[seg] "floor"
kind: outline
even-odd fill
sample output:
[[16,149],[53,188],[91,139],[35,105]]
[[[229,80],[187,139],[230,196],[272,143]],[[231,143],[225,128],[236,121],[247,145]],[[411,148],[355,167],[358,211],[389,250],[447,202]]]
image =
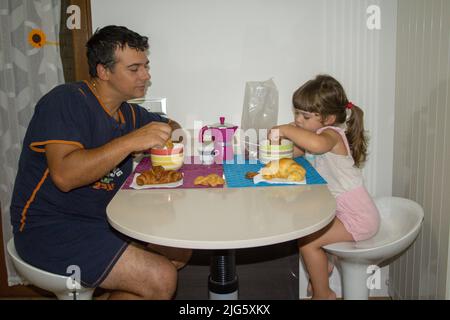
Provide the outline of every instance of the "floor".
[[[298,255],[295,241],[271,246],[256,248],[236,250],[236,271],[238,276],[239,286],[239,299],[262,300],[298,300]],[[208,299],[208,282],[210,251],[206,250],[195,250],[193,254],[191,261],[179,274],[179,280],[177,293],[175,299],[180,300],[185,300]]]

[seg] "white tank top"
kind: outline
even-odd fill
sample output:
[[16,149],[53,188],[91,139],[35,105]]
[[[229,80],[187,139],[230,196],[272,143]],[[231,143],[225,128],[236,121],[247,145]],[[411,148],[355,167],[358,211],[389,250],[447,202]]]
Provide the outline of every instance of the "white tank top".
[[348,154],[347,156],[340,155],[329,152],[320,155],[316,155],[315,162],[316,169],[323,178],[327,181],[330,192],[331,192],[335,198],[343,193],[359,187],[363,184],[363,177],[361,169],[354,166],[354,161],[352,157],[347,138],[346,139],[345,132],[342,128],[331,126],[320,128],[316,133],[318,134],[322,133],[325,129],[330,129],[334,130],[340,134],[345,144]]

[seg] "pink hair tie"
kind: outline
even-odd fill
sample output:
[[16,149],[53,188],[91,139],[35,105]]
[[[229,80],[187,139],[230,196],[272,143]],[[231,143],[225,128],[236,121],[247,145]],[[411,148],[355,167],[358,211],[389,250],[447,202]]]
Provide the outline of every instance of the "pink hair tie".
[[354,105],[352,102],[348,102],[346,106],[346,109],[352,109]]

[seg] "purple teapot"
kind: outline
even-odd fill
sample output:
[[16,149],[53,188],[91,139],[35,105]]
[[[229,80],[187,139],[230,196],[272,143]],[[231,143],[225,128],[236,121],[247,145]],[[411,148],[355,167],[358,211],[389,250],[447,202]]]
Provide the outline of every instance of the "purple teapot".
[[214,141],[215,153],[216,154],[215,159],[215,163],[223,163],[223,161],[234,160],[233,143],[233,138],[238,126],[233,125],[225,123],[225,117],[220,117],[220,123],[205,126],[200,130],[199,135],[199,141],[203,143],[204,141],[204,134],[207,130],[211,131],[212,140]]

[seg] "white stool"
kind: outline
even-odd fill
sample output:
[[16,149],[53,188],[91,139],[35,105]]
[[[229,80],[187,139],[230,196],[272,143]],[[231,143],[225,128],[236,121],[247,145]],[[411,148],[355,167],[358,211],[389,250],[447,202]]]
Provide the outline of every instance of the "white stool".
[[370,266],[377,265],[384,261],[400,254],[414,242],[420,230],[423,221],[424,213],[422,207],[412,200],[396,197],[384,197],[375,199],[375,203],[380,213],[381,218],[379,231],[375,236],[367,240],[356,242],[344,242],[327,245],[324,248],[327,252],[337,257],[342,271],[343,295],[344,299],[349,300],[367,300],[369,293],[368,281]]
[[91,300],[95,289],[93,288],[86,288],[82,286],[72,278],[70,277],[54,274],[37,268],[27,263],[21,259],[16,251],[14,244],[14,237],[8,241],[7,250],[18,273],[32,284],[55,294],[59,300]]
[[400,254],[414,242],[420,230],[423,220],[424,215],[422,207],[412,200],[396,197],[383,197],[375,199],[375,203],[380,213],[381,218],[379,230],[375,236],[367,240],[356,242],[343,242],[331,244],[323,247],[327,253],[334,255],[337,259],[339,270],[341,272],[343,296],[345,300],[367,300],[369,295],[369,283],[370,272],[376,270],[372,267],[378,265],[382,262],[394,257]]

